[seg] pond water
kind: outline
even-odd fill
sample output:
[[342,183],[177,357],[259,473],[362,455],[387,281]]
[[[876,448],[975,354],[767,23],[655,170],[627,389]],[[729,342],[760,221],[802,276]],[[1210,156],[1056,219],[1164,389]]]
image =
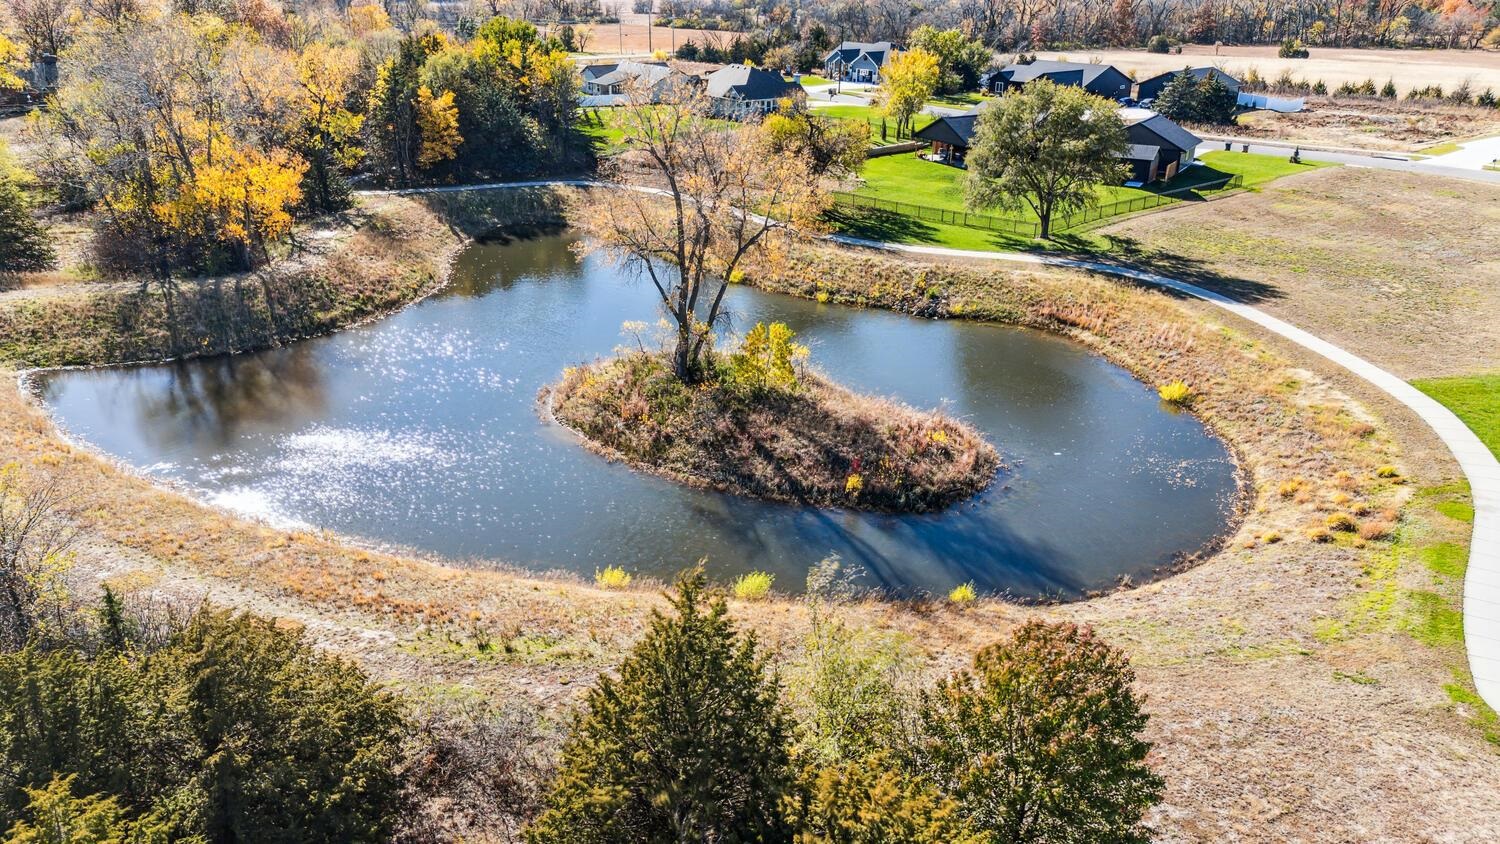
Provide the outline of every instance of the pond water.
[[921,408],[942,406],[982,430],[1009,466],[988,492],[940,514],[897,516],[776,505],[682,487],[598,458],[537,412],[536,393],[569,365],[605,355],[622,343],[621,322],[657,320],[650,284],[596,257],[577,258],[565,233],[473,246],[460,258],[449,290],[389,318],[334,335],[260,353],[160,365],[40,373],[35,386],[65,431],[157,478],[176,482],[223,506],[285,526],[313,526],[458,559],[493,560],[540,570],[569,569],[589,575],[606,564],[666,577],[706,556],[711,576],[724,581],[750,569],[773,572],[779,589],[798,591],[810,566],[835,552],[865,583],[899,593],[946,590],[962,582],[1019,596],[1072,598],[1129,574],[1138,581],[1222,534],[1236,497],[1236,470],[1224,446],[1191,415],[1172,412],[1130,374],[1068,340],[1033,330],[858,310],[735,287],[727,299],[736,328],[761,320],[785,321],[812,347],[814,364],[852,389],[894,396]]

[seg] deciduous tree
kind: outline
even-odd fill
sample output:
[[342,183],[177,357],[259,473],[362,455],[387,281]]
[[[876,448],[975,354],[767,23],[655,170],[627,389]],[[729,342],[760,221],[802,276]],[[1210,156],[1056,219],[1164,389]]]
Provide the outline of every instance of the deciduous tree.
[[914,49],[895,54],[882,71],[881,82],[875,95],[880,113],[896,120],[898,137],[910,136],[912,120],[931,97],[939,81],[940,63],[937,56],[924,50]]
[[1140,737],[1148,718],[1131,686],[1135,678],[1124,655],[1100,640],[1087,628],[1032,620],[1017,628],[1008,639],[978,653],[973,672],[960,672],[925,696],[920,713],[925,739],[916,752],[916,766],[946,794],[956,799],[973,828],[1009,844],[1092,844],[1096,842],[1148,842],[1149,836],[1141,824],[1143,813],[1160,799],[1163,781],[1145,763],[1151,745]]
[[616,119],[628,151],[621,164],[642,168],[661,194],[627,190],[594,191],[580,200],[579,223],[591,236],[588,242],[617,258],[637,265],[651,281],[676,334],[671,366],[679,379],[693,384],[708,374],[703,362],[715,327],[722,315],[724,294],[748,252],[759,249],[768,261],[778,260],[791,230],[815,228],[828,199],[805,158],[773,154],[771,136],[763,123],[731,129],[710,116],[708,99],[692,85],[670,87],[663,100],[648,89],[635,89]]
[[1082,208],[1094,200],[1098,185],[1124,180],[1126,171],[1118,159],[1127,149],[1126,133],[1115,104],[1075,86],[1060,86],[1041,78],[1007,94],[979,116],[974,144],[967,158],[969,173],[966,185],[967,200],[971,207],[1029,208],[1040,221],[1040,237],[1049,238],[1055,217]]
[[924,25],[917,28],[908,39],[910,49],[920,49],[932,54],[938,58],[939,76],[935,89],[937,93],[951,94],[975,89],[981,74],[993,59],[993,52],[978,39],[972,38],[959,29],[939,29],[930,25]]

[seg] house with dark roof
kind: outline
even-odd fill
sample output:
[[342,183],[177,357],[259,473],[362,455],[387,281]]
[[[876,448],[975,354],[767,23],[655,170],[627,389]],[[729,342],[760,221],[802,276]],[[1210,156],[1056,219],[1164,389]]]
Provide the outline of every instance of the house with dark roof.
[[777,109],[781,101],[789,99],[800,105],[802,90],[796,83],[787,80],[779,73],[741,64],[725,66],[704,76],[704,82],[713,112],[716,116],[733,119],[742,119],[769,114]]
[[912,134],[914,139],[926,141],[931,144],[931,155],[934,160],[960,167],[964,166],[964,160],[972,143],[979,113],[973,112],[968,114],[939,116],[931,123]]
[[1093,94],[1113,100],[1130,97],[1132,82],[1129,77],[1110,65],[1041,60],[1023,64],[1011,64],[997,70],[991,70],[980,77],[985,90],[998,94],[1021,87],[1034,80],[1045,78],[1056,84],[1081,87]]
[[892,42],[863,42],[845,41],[837,48],[829,52],[823,59],[824,75],[828,79],[877,84],[881,81],[881,71],[894,53]]
[[1201,67],[1169,71],[1138,83],[1136,96],[1137,100],[1155,99],[1168,84],[1179,75],[1186,73],[1199,80],[1212,76],[1217,78],[1231,91],[1238,94],[1242,86],[1241,81],[1219,69],[1214,67]]
[[[1200,139],[1167,118],[1145,109],[1127,108],[1119,111],[1126,128],[1129,146],[1122,159],[1131,169],[1130,180],[1143,183],[1170,179],[1192,162]],[[941,117],[914,133],[913,137],[931,143],[930,156],[935,160],[962,168],[976,131],[979,113],[975,111],[967,114]]]
[[1125,124],[1130,147],[1124,158],[1132,170],[1131,180],[1143,183],[1171,179],[1193,162],[1200,139],[1173,121],[1153,111],[1140,108],[1125,108],[1120,110],[1120,117]]

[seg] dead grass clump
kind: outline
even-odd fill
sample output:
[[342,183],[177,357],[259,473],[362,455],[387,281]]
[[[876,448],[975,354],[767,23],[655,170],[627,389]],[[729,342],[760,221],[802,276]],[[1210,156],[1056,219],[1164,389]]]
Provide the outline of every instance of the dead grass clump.
[[972,428],[939,412],[922,412],[890,400],[855,394],[807,372],[793,388],[761,389],[746,393],[724,379],[689,387],[676,378],[659,354],[637,353],[569,370],[547,396],[554,417],[574,430],[605,455],[683,483],[774,501],[895,512],[932,512],[969,497],[989,485],[1001,465],[995,449]]
[[1388,539],[1393,535],[1395,527],[1393,523],[1382,519],[1373,519],[1361,523],[1358,530],[1358,535],[1364,540],[1376,541]]

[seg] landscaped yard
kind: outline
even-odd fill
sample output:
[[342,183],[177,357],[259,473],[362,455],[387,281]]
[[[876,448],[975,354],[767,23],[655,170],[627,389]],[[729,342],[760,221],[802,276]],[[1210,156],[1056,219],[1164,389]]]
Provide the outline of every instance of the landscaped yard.
[[[861,173],[864,183],[855,193],[875,199],[958,212],[966,211],[963,184],[967,171],[904,154],[869,159]],[[1243,187],[1254,187],[1287,175],[1328,166],[1320,163],[1292,164],[1284,157],[1217,151],[1201,156],[1202,165],[1191,168],[1168,183],[1159,183],[1144,189],[1109,185],[1099,188],[1099,206],[1175,191],[1186,201],[1202,197],[1191,189],[1196,186],[1217,183],[1236,175],[1243,177]],[[925,220],[900,221],[888,213],[846,213],[835,221],[843,232],[866,237],[890,236],[882,239],[911,243],[930,243],[965,249],[1005,250],[1031,247],[1032,239]],[[982,213],[1033,224],[1037,218],[1028,209],[1008,211],[997,209]],[[1107,242],[1081,236],[1073,237],[1070,248],[1107,248]]]
[[[815,74],[803,74],[800,78],[800,84],[804,87],[820,87],[833,84],[833,81]],[[791,77],[784,77],[789,81],[793,81]]]
[[1500,372],[1483,375],[1420,380],[1412,382],[1415,386],[1453,411],[1496,455],[1500,458]]
[[[883,139],[881,134],[882,118],[873,107],[857,105],[834,105],[814,108],[811,113],[830,118],[861,121],[870,126],[872,144],[897,143],[895,121],[888,118],[884,119],[887,134]],[[917,114],[913,119],[913,131],[917,131],[931,123],[936,118],[927,114]]]

